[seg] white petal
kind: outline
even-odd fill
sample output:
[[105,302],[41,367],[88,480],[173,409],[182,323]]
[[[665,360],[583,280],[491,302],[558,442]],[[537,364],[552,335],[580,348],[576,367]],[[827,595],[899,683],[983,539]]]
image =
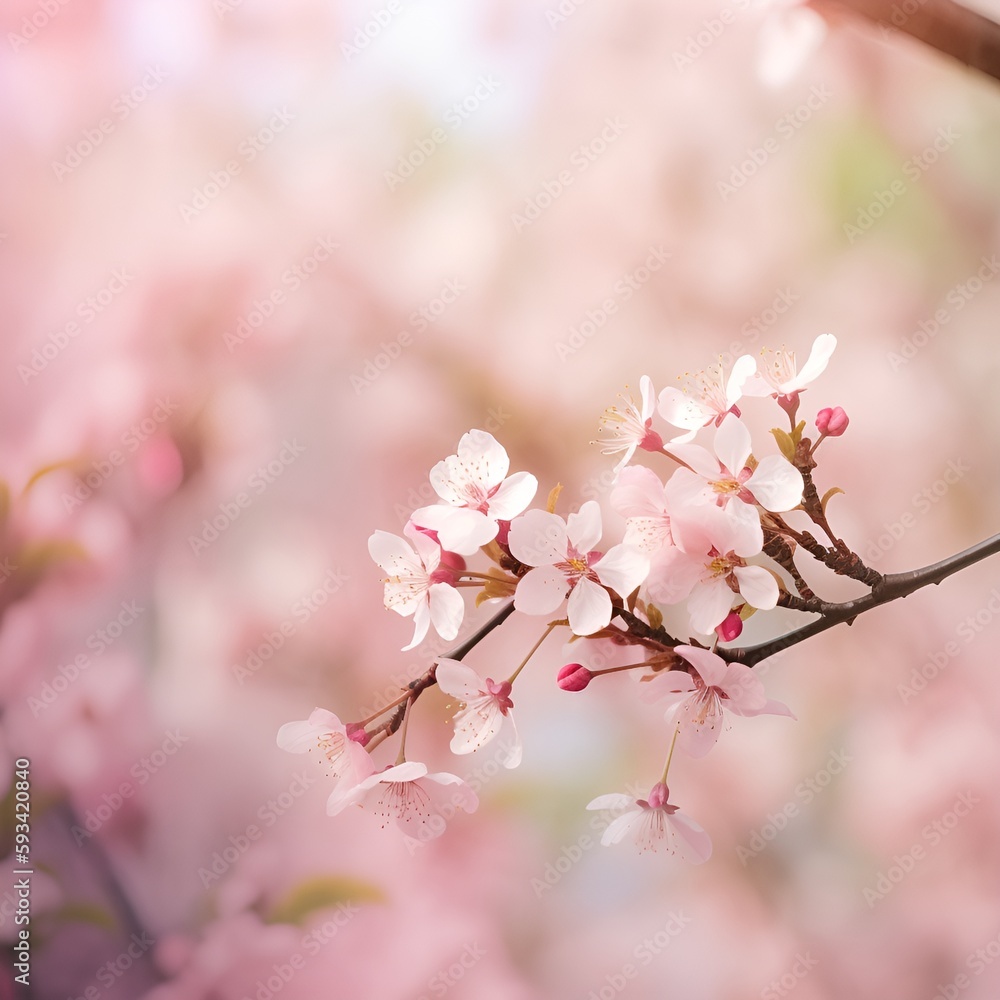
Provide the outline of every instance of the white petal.
[[605,589],[587,578],[579,580],[570,595],[567,607],[567,613],[571,629],[576,635],[589,635],[607,626],[610,622],[612,615],[612,604],[610,596]]
[[456,638],[464,616],[464,602],[461,595],[457,589],[445,583],[438,583],[431,586],[428,592],[430,619],[441,638],[449,641]]
[[650,569],[650,560],[636,549],[620,543],[608,550],[593,566],[602,584],[616,591],[622,598],[626,598],[646,579]]
[[422,531],[410,520],[404,528],[404,533],[410,540],[426,572],[431,573],[436,569],[440,561],[441,547],[439,543]]
[[779,588],[773,575],[763,567],[755,566],[735,567],[734,574],[739,584],[740,593],[749,605],[760,610],[770,610],[776,606],[779,594]]
[[687,645],[676,646],[674,651],[693,666],[707,686],[720,686],[725,680],[727,676],[727,664],[722,658],[709,650]]
[[462,754],[473,752],[496,737],[500,731],[505,718],[493,698],[487,696],[477,698],[455,715],[455,732],[449,747],[453,753]]
[[[715,504],[717,496],[705,476],[689,469],[680,467],[673,472],[664,490],[671,510],[677,511],[689,506],[698,505]],[[713,459],[714,470],[709,478],[714,480],[720,476],[719,464]]]
[[668,707],[687,696],[696,689],[696,685],[690,674],[682,670],[669,670],[659,672],[651,679],[640,684],[640,700],[646,703],[654,703],[664,699],[668,699]]
[[716,434],[714,443],[716,454],[723,465],[735,478],[745,466],[751,451],[751,441],[750,432],[742,421],[731,412],[723,420]]
[[414,618],[414,631],[413,636],[409,644],[403,647],[401,651],[408,651],[421,643],[428,632],[431,620],[430,611],[427,600],[421,600],[415,607],[413,616]]
[[481,696],[485,689],[485,683],[474,670],[459,661],[448,658],[441,658],[438,662],[435,674],[439,688],[445,693],[466,703]]
[[726,396],[727,408],[736,404],[745,391],[744,387],[747,381],[757,370],[756,359],[750,355],[743,355],[734,363],[726,389]]
[[314,748],[319,737],[329,732],[345,733],[346,729],[337,716],[324,709],[318,707],[313,710],[308,720],[291,722],[281,725],[277,735],[277,746],[288,752],[298,753],[307,752]]
[[465,508],[445,508],[449,513],[437,531],[441,548],[463,555],[472,555],[482,546],[487,544],[496,537],[498,530],[497,522],[492,518],[476,510]]
[[654,412],[656,404],[656,396],[651,379],[644,374],[640,379],[641,407],[640,416],[641,420],[645,422],[651,418]]
[[700,580],[705,566],[700,559],[690,556],[678,548],[664,548],[653,557],[645,588],[648,598],[660,606],[678,603],[689,596],[693,588]]
[[468,813],[472,813],[478,808],[479,802],[477,794],[465,781],[457,776],[447,772],[437,772],[426,775],[426,781],[438,784],[448,789],[448,802],[451,808],[458,806]]
[[804,387],[813,381],[824,371],[837,344],[836,336],[830,334],[822,334],[815,339],[808,359],[792,380],[783,387],[786,393],[791,393]]
[[702,827],[689,817],[678,811],[665,818],[671,831],[670,846],[677,856],[691,864],[699,864],[708,860],[712,853],[712,843],[710,837]]
[[565,598],[569,585],[563,573],[554,567],[542,566],[529,571],[517,584],[514,601],[516,610],[526,614],[548,614],[556,610]]
[[506,450],[490,433],[474,428],[462,436],[457,449],[457,457],[463,468],[467,470],[471,480],[493,486],[499,484],[506,476],[509,469],[509,460]]
[[623,793],[609,793],[597,797],[590,801],[585,808],[588,810],[616,810],[628,808],[636,806],[636,799]]
[[772,512],[785,512],[791,510],[801,502],[804,486],[803,476],[783,455],[770,455],[761,460],[757,468],[745,484],[761,506]]
[[611,822],[603,833],[601,841],[602,845],[607,846],[621,842],[625,837],[632,833],[637,824],[641,823],[643,819],[643,810],[639,808],[625,813]]
[[512,714],[508,713],[507,718],[509,721],[512,734],[509,738],[508,751],[502,762],[503,766],[508,769],[512,769],[518,767],[522,761],[523,749],[522,742],[516,727]]
[[665,512],[666,506],[663,484],[652,470],[645,466],[634,466],[623,470],[610,498],[613,509],[624,517],[657,517]]
[[[660,392],[658,400],[658,411],[665,420],[674,426],[695,431],[701,428],[715,416],[715,411],[675,387],[667,387]],[[678,440],[689,440],[695,436],[692,432],[688,435],[682,435]]]
[[538,485],[536,477],[526,472],[519,472],[505,479],[496,492],[487,502],[488,513],[491,518],[511,521],[525,510],[534,498]]
[[567,519],[567,533],[569,541],[581,555],[585,555],[596,547],[600,540],[602,535],[601,513],[600,506],[596,500],[589,500],[583,504],[577,512],[569,515]]
[[689,597],[687,606],[693,628],[700,634],[709,635],[723,621],[730,611],[735,596],[723,578],[718,579],[696,586]]
[[508,542],[511,553],[522,563],[529,566],[549,566],[566,558],[568,543],[566,525],[560,517],[546,511],[532,509],[511,521]]
[[369,537],[368,548],[372,559],[389,575],[408,575],[415,572],[422,572],[423,568],[413,548],[403,538],[382,530],[377,530]]
[[[725,552],[732,551],[743,559],[759,554],[762,550],[764,541],[760,515],[755,505],[743,501],[732,497],[723,510],[731,530],[720,534],[719,541],[719,550]],[[721,547],[724,543],[726,548]]]

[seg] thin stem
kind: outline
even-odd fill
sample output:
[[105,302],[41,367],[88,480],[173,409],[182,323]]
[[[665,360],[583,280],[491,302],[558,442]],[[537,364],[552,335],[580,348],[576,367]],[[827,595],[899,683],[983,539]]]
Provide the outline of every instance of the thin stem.
[[528,653],[520,664],[508,679],[508,683],[513,684],[519,674],[543,642],[557,625],[559,622],[551,622],[541,636]]
[[842,623],[851,624],[861,614],[876,607],[907,596],[924,587],[939,584],[950,576],[995,554],[1000,553],[1000,533],[956,554],[926,567],[901,573],[885,575],[870,593],[857,599],[841,603],[818,601],[814,609],[821,617],[778,638],[747,647],[726,650],[726,655],[730,662],[738,662],[751,666],[810,637]]
[[665,784],[677,739],[679,734],[679,724],[675,729],[670,748],[663,772],[661,779],[661,783]]
[[396,761],[397,766],[405,762],[405,749],[406,739],[410,715],[410,708],[414,699],[411,696],[407,701],[404,707],[403,714],[400,746]]
[[356,725],[361,726],[366,726],[392,709],[401,704],[410,697],[410,690],[406,690],[397,698],[390,702],[378,711],[364,719],[357,722]]

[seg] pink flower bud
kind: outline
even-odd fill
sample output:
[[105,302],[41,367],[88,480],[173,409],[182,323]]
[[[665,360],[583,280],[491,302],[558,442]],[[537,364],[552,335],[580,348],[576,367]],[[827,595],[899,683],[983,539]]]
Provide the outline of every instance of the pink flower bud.
[[508,544],[508,539],[510,528],[510,520],[498,520],[498,533],[496,537],[497,543],[503,548],[507,548]]
[[651,790],[647,801],[650,808],[657,809],[662,807],[668,802],[669,794],[668,788],[666,784],[662,782],[658,782]]
[[737,611],[731,611],[723,621],[715,630],[721,642],[730,642],[736,639],[741,634],[744,622]]
[[460,575],[466,568],[466,561],[461,555],[447,550],[442,550],[438,567],[430,576],[430,583],[445,583],[453,587],[458,580]]
[[345,728],[348,739],[359,744],[363,747],[367,745],[371,736],[363,726],[357,723],[347,723]]
[[563,666],[558,672],[557,679],[558,686],[562,689],[568,691],[580,691],[587,687],[594,674],[580,663],[570,663]]
[[651,418],[645,422],[646,431],[644,436],[639,442],[639,448],[652,452],[659,452],[663,447],[663,441],[661,436],[651,428],[652,420]]
[[815,423],[820,433],[826,436],[840,436],[847,430],[849,419],[844,410],[840,406],[832,408],[824,408],[818,412]]

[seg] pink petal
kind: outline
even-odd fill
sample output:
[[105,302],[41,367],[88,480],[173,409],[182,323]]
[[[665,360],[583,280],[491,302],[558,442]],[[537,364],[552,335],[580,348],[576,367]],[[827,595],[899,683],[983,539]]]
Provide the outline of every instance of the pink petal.
[[428,593],[430,619],[441,638],[449,641],[457,637],[464,615],[464,602],[459,591],[446,583],[438,583],[430,586]]
[[509,460],[506,450],[490,433],[474,428],[462,436],[457,449],[457,457],[472,479],[491,486],[499,484],[507,475],[509,468]]
[[701,635],[710,635],[729,613],[735,595],[724,580],[720,577],[709,582],[705,582],[696,586],[689,597],[687,607],[691,620],[692,627]]
[[673,454],[688,465],[691,469],[678,468],[671,478],[678,472],[684,471],[689,475],[693,472],[703,479],[713,480],[718,478],[720,474],[720,465],[716,457],[704,447],[694,444],[680,443],[670,449]]
[[526,472],[519,472],[505,479],[496,492],[487,502],[489,516],[495,519],[512,520],[526,509],[534,497],[538,486],[536,477]]
[[665,712],[665,717],[669,730],[679,726],[677,746],[683,753],[694,758],[701,758],[707,755],[716,745],[724,725],[723,713],[715,698],[710,709],[704,710],[699,697],[694,695]]
[[725,666],[723,678],[715,685],[729,697],[724,707],[735,714],[743,716],[753,714],[761,710],[767,701],[763,684],[750,668],[742,664],[733,663]]
[[722,658],[709,650],[687,645],[680,645],[675,648],[675,652],[683,658],[695,668],[707,687],[715,686],[719,687],[725,682],[727,675],[727,664]]
[[646,703],[652,703],[666,699],[668,707],[686,698],[692,691],[696,690],[696,683],[686,671],[680,670],[669,670],[658,673],[651,679],[640,683],[640,700]]
[[[437,515],[434,520],[438,523],[423,525],[437,530],[441,548],[464,555],[474,554],[482,545],[486,545],[496,537],[498,530],[497,521],[479,511],[467,508],[441,506],[437,508],[426,508],[422,510],[441,510],[446,512],[443,516]],[[418,523],[417,516],[417,511],[412,519]]]
[[567,534],[570,542],[578,552],[584,555],[595,548],[601,539],[602,533],[601,513],[600,506],[596,500],[590,500],[582,504],[577,512],[569,515],[567,519]]
[[778,586],[774,577],[768,570],[758,566],[735,567],[734,573],[739,585],[740,593],[751,606],[760,610],[770,610],[776,606],[779,594]]
[[752,557],[760,553],[763,547],[763,534],[759,513],[754,505],[732,498],[723,510],[727,522],[726,529],[717,532],[717,545],[722,552],[731,551],[742,558]]
[[602,584],[611,588],[624,598],[633,592],[649,574],[650,560],[636,549],[626,545],[620,544],[614,546],[592,565]]
[[450,744],[451,751],[456,754],[466,754],[479,749],[498,735],[505,721],[505,717],[493,699],[477,698],[474,702],[455,715],[455,732]]
[[345,728],[337,716],[324,709],[315,708],[307,721],[298,721],[286,723],[280,727],[277,736],[277,747],[289,752],[298,753],[307,752],[313,749],[319,736],[329,732],[345,733]]
[[439,688],[445,693],[466,703],[481,696],[485,688],[484,682],[474,670],[459,661],[448,658],[441,658],[438,662],[435,674]]
[[403,538],[382,530],[377,530],[368,538],[368,548],[372,559],[389,575],[408,575],[416,569],[419,573],[423,569],[414,550]]
[[565,598],[568,588],[568,583],[563,573],[554,567],[542,566],[531,570],[517,583],[514,602],[516,610],[526,614],[533,615],[548,614],[556,610]]
[[733,413],[729,413],[723,420],[715,436],[715,451],[723,466],[734,476],[738,476],[745,466],[751,451],[751,442],[750,433],[743,422]]
[[413,636],[409,644],[403,647],[401,651],[408,651],[421,643],[428,632],[431,620],[430,610],[427,601],[422,600],[415,605],[413,613],[414,625],[414,631]]
[[612,618],[612,604],[610,596],[605,589],[587,578],[583,578],[577,583],[569,597],[567,612],[571,630],[578,635],[589,635],[607,626]]
[[666,504],[663,484],[653,471],[645,466],[633,466],[622,470],[617,484],[611,494],[611,504],[614,510],[626,518],[641,517],[660,517],[666,510]]
[[636,802],[635,798],[622,793],[609,793],[594,798],[585,808],[588,810],[616,810],[629,808],[635,806]]
[[678,548],[664,548],[653,556],[645,587],[647,597],[658,605],[676,604],[688,597],[693,589],[699,582],[704,571],[704,564],[702,560],[689,555]]
[[791,510],[801,502],[804,485],[801,473],[782,455],[770,455],[761,460],[757,468],[745,484],[759,504],[767,510],[774,512],[783,512]]
[[755,717],[764,714],[770,714],[789,717],[793,720],[797,718],[788,706],[781,702],[773,699],[767,699],[761,708],[749,711],[735,712],[737,714],[749,717]]
[[[479,802],[477,794],[464,780],[453,774],[446,772],[438,772],[427,775],[425,780],[448,788],[447,803],[452,807],[458,806],[470,814],[478,808]],[[449,787],[453,785],[459,786],[453,789]]]
[[620,842],[634,831],[635,827],[643,821],[643,810],[636,809],[625,813],[612,821],[605,830],[601,839],[602,845],[609,846]]
[[734,364],[727,385],[727,408],[737,403],[744,391],[744,387],[747,381],[757,370],[756,359],[750,355],[742,355]]
[[566,558],[568,543],[566,524],[559,516],[545,511],[534,509],[526,512],[511,522],[508,538],[508,546],[516,559],[528,566],[549,566]]
[[428,573],[433,572],[437,567],[440,561],[441,547],[439,543],[418,528],[411,519],[404,528],[404,534],[410,539],[422,565]]
[[689,429],[691,433],[678,437],[675,441],[693,440],[696,431],[702,427],[715,416],[715,412],[697,400],[693,399],[689,395],[674,387],[667,387],[660,392],[658,399],[658,409],[661,416],[669,423],[676,427]]
[[799,390],[815,380],[826,368],[829,360],[837,345],[837,338],[831,334],[822,334],[817,337],[812,346],[809,357],[793,379],[783,387],[786,394]]
[[711,838],[703,828],[688,816],[678,811],[666,817],[666,823],[672,834],[669,839],[672,850],[683,860],[692,864],[699,864],[708,860],[713,852]]

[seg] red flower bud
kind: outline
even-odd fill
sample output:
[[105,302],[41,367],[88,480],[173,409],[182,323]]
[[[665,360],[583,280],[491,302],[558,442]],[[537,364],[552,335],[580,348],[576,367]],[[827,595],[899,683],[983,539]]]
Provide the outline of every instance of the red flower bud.
[[731,611],[721,624],[717,626],[715,630],[721,642],[730,642],[736,639],[741,634],[744,622],[737,611]]
[[816,426],[820,433],[826,436],[840,436],[847,430],[849,419],[844,410],[840,406],[832,408],[825,408],[819,411],[816,417]]
[[579,691],[585,689],[594,675],[580,663],[570,663],[563,666],[559,671],[557,677],[558,686],[562,689],[568,691]]

